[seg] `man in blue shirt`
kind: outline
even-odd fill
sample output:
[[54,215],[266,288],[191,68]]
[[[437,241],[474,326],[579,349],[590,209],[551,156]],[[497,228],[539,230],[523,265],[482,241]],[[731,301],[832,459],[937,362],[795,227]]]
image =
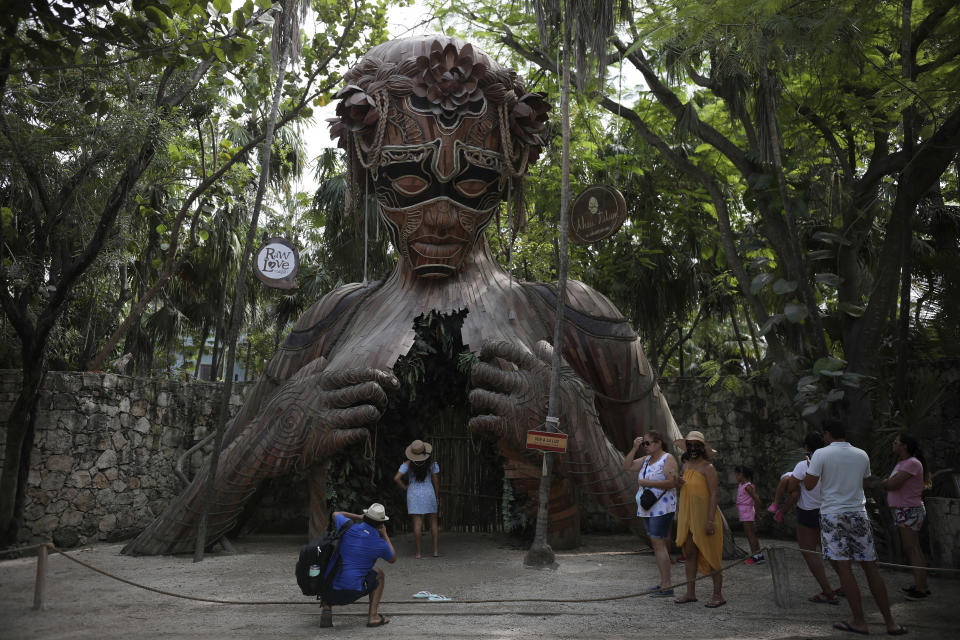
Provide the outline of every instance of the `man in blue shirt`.
[[391,563],[396,562],[396,553],[387,533],[385,523],[389,519],[382,504],[374,503],[360,515],[338,511],[333,514],[334,525],[338,531],[352,520],[356,523],[345,532],[340,542],[341,569],[332,582],[332,591],[323,595],[320,627],[332,627],[332,606],[349,604],[369,594],[368,628],[386,625],[390,620],[378,613],[378,607],[384,588],[384,574],[382,570],[373,566],[380,557]]

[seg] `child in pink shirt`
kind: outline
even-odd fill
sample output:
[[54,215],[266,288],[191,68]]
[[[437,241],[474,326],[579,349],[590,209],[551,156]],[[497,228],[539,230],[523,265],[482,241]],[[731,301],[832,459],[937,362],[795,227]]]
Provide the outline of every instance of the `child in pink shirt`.
[[753,469],[746,466],[735,466],[738,488],[736,502],[739,519],[743,525],[745,534],[750,545],[751,557],[746,560],[746,564],[752,565],[762,563],[766,560],[760,550],[759,543],[754,531],[757,507],[760,506],[760,500],[752,482]]

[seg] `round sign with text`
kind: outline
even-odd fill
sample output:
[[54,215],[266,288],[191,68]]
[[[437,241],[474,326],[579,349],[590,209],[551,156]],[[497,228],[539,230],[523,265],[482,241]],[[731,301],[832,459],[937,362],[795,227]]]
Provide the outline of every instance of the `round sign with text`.
[[585,189],[575,200],[572,206],[568,225],[571,240],[577,244],[590,244],[610,237],[620,228],[626,217],[626,206],[624,197],[617,189],[604,185],[594,185]]
[[284,289],[297,288],[295,278],[299,269],[299,258],[298,253],[294,245],[284,238],[269,238],[260,248],[255,255],[254,270],[257,277],[268,286]]

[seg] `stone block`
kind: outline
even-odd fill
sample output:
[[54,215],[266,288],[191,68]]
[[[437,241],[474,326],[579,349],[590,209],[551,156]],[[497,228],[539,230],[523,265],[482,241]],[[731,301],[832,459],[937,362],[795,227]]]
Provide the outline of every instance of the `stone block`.
[[106,449],[98,458],[96,462],[96,467],[101,470],[116,466],[117,462],[117,455],[115,451],[111,449]]
[[102,473],[97,473],[93,478],[93,486],[97,489],[106,489],[110,484],[110,480]]
[[133,403],[130,409],[130,413],[134,416],[139,418],[145,416],[147,412],[149,405],[145,399],[136,399]]
[[127,412],[121,412],[118,417],[120,423],[121,429],[127,430],[131,428],[135,424],[135,420],[131,414]]
[[110,373],[104,375],[102,381],[102,385],[103,389],[108,390],[113,389],[117,386],[118,380],[118,375]]
[[129,500],[124,500],[123,497],[129,494],[124,493],[127,486],[125,482],[119,479],[116,479],[111,481],[111,488],[118,494],[117,501],[118,504],[123,504],[123,503],[132,501],[132,495]]
[[54,398],[53,403],[53,408],[57,410],[66,411],[75,411],[77,407],[76,397],[72,394],[66,393],[57,393]]
[[100,404],[100,411],[105,414],[112,417],[118,416],[120,412],[119,408],[116,406],[108,404]]
[[93,501],[93,492],[89,490],[81,490],[73,500],[72,503],[77,510],[86,511]]
[[96,402],[94,402],[91,398],[87,397],[80,400],[79,405],[79,410],[84,414],[89,416],[95,414],[99,408]]
[[103,533],[108,533],[112,531],[116,528],[117,524],[117,518],[115,514],[108,514],[99,520],[98,527],[99,531]]
[[70,509],[61,514],[60,521],[61,526],[66,526],[70,527],[80,525],[83,519],[83,513],[74,509]]
[[139,433],[144,434],[148,433],[151,429],[151,422],[144,417],[139,417],[134,427],[134,430]]
[[112,439],[113,447],[116,451],[120,451],[126,446],[128,441],[120,432],[117,432],[112,435]]
[[156,405],[159,407],[168,407],[170,404],[170,393],[166,391],[162,391],[157,394],[156,399]]
[[53,502],[47,507],[46,511],[50,514],[61,514],[68,508],[69,504],[66,500],[61,499]]
[[52,492],[59,491],[63,486],[66,479],[66,474],[62,472],[51,472],[43,473],[40,482],[40,487],[45,491]]
[[35,534],[38,533],[49,533],[57,529],[60,523],[60,518],[56,515],[46,515],[35,522],[31,528]]
[[48,458],[46,464],[47,471],[55,471],[68,472],[72,470],[74,465],[74,457],[67,455],[54,455]]
[[124,396],[119,399],[118,408],[121,413],[129,413],[131,404],[129,397]]

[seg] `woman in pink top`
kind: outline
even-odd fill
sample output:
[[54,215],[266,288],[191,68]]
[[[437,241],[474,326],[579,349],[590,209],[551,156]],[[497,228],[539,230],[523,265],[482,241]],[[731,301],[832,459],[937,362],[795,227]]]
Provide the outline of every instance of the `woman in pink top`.
[[[917,440],[908,434],[902,433],[895,438],[892,446],[894,451],[900,458],[889,477],[881,482],[881,486],[888,491],[888,502],[900,534],[902,545],[911,564],[916,567],[924,567],[925,561],[919,543],[918,533],[925,519],[925,511],[921,495],[929,475],[925,470],[922,453],[920,453]],[[930,595],[927,585],[926,571],[922,569],[913,569],[915,584],[902,588],[908,600],[920,600]]]

